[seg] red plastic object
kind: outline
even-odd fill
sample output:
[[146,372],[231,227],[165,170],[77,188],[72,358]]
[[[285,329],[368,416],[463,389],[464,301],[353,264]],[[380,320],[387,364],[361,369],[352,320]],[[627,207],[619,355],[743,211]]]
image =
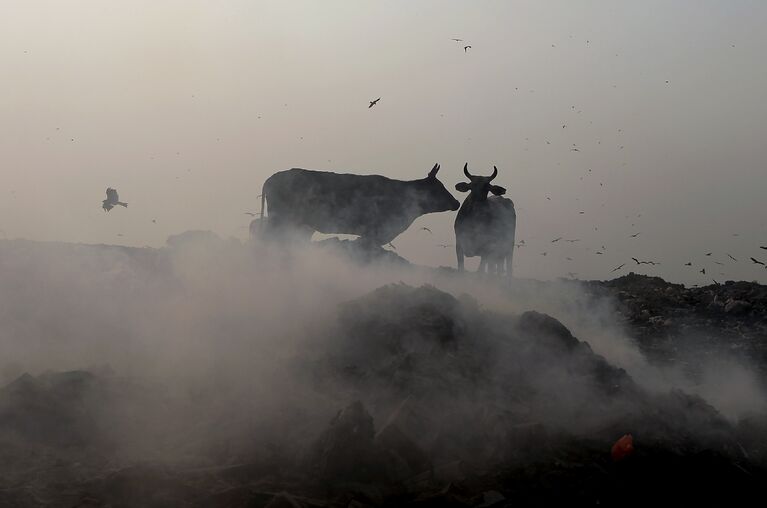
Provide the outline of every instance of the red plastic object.
[[633,438],[631,434],[626,434],[616,441],[611,450],[611,456],[614,461],[618,461],[622,460],[631,455],[634,451]]

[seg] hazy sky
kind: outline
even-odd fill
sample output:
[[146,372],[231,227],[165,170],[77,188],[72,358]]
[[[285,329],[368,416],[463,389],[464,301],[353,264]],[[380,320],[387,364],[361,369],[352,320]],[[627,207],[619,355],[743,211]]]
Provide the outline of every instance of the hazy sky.
[[[411,1],[369,1],[3,0],[0,9],[0,237],[160,246],[168,235],[191,229],[210,229],[224,236],[247,237],[248,210],[257,211],[262,181],[276,171],[293,167],[377,174],[406,179],[422,178],[436,161],[443,165],[439,176],[449,189],[463,179],[461,168],[467,160],[473,173],[488,174],[494,163],[518,210],[517,236],[527,244],[515,254],[517,275],[548,278],[574,272],[580,278],[608,278],[612,268],[635,257],[663,263],[640,271],[695,284],[730,278],[767,281],[767,270],[748,261],[750,255],[767,262],[767,200],[767,65],[767,3],[760,1]],[[436,244],[453,244],[453,212],[422,217],[394,243],[399,254],[422,264],[455,266],[454,250]],[[116,187],[130,207],[105,214],[100,207],[106,186]],[[581,241],[550,243],[557,236]],[[382,101],[370,110],[367,102],[380,96]]]

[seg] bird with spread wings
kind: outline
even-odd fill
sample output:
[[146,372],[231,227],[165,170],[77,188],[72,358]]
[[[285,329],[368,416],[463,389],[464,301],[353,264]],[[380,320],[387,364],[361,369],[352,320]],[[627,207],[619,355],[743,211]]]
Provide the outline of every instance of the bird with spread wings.
[[105,212],[109,212],[114,206],[119,205],[127,208],[128,204],[123,202],[119,202],[119,197],[116,189],[108,188],[106,191],[107,199],[103,200],[102,208],[103,208]]

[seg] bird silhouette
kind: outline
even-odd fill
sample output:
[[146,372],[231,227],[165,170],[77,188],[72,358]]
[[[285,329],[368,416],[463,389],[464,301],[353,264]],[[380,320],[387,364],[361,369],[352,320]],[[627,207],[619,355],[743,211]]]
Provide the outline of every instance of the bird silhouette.
[[119,197],[116,189],[108,188],[106,191],[107,199],[103,200],[102,208],[108,213],[114,206],[119,205],[127,208],[128,204],[123,202],[119,202]]
[[458,42],[463,42],[463,39],[455,38],[451,38],[450,40]]
[[760,250],[761,249],[767,250],[767,246],[760,246]]
[[758,260],[753,257],[750,257],[750,258],[754,264],[765,265],[765,263]]
[[705,275],[706,273],[705,268],[703,268],[700,270],[700,274],[701,273]]
[[619,270],[625,266],[625,263],[617,267],[610,271],[612,272],[610,273],[615,272]]
[[638,233],[630,235],[631,238],[635,238],[639,236],[642,233]]
[[378,103],[381,99],[381,97],[378,98],[372,101],[370,101],[369,108],[369,109],[371,108]]
[[711,256],[712,254],[712,252],[709,252],[704,255],[706,256]]
[[429,228],[425,227],[421,227],[420,230],[423,230],[428,231],[428,232],[433,234],[431,230]]
[[734,261],[738,262],[737,261],[737,259],[733,257],[733,256],[728,253],[727,252],[727,256]]
[[688,262],[683,265],[685,266],[692,266],[692,262]]
[[466,45],[468,46],[464,46],[464,48],[465,54],[467,51],[467,50],[472,48],[472,46],[470,45]]
[[554,239],[551,242],[551,243],[555,243],[563,239],[561,238],[563,237],[558,237]]

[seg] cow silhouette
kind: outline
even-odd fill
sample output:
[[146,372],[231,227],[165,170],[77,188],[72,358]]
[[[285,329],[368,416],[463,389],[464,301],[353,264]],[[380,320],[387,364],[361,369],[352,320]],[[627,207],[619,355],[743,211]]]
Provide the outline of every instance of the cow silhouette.
[[366,175],[344,174],[295,168],[275,173],[264,182],[262,193],[261,214],[264,219],[265,203],[268,211],[268,218],[261,220],[261,236],[267,239],[288,236],[308,239],[314,231],[329,234],[345,234],[358,235],[362,244],[373,246],[386,245],[407,229],[415,219],[425,214],[459,209],[460,204],[436,177],[441,165],[435,164],[425,178],[411,181],[394,180],[380,175]]
[[[478,271],[511,275],[516,224],[516,216],[513,203],[510,199],[499,197],[506,193],[504,188],[491,183],[498,173],[497,166],[490,177],[470,175],[467,163],[464,167],[464,173],[470,182],[461,182],[456,185],[456,189],[461,192],[469,192],[456,217],[454,226],[456,238],[456,251],[458,270],[464,270],[464,257],[482,256]],[[489,192],[495,196],[488,197]]]

